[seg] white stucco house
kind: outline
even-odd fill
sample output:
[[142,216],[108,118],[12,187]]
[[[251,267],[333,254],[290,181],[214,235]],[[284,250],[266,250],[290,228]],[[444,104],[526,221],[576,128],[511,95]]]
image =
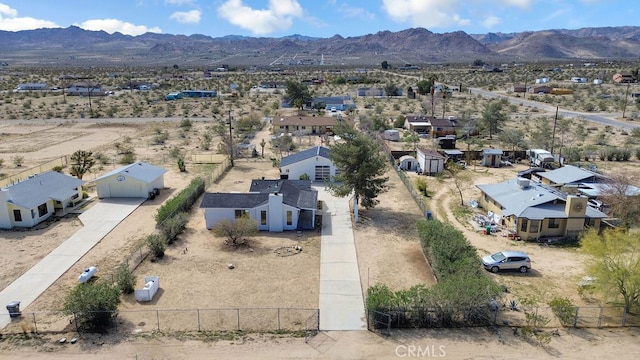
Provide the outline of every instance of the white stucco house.
[[317,191],[311,188],[311,180],[293,180],[279,179],[277,180],[252,180],[250,189],[248,193],[205,193],[200,206],[204,213],[206,228],[211,229],[223,218],[231,220],[246,216],[256,221],[258,225],[258,230],[274,232],[280,232],[288,230],[307,229],[311,230],[315,228],[315,220],[317,204]]
[[423,174],[430,175],[441,174],[444,170],[444,165],[446,158],[435,150],[418,147],[417,152],[417,160],[421,170]]
[[281,179],[299,180],[303,174],[309,175],[310,179],[314,181],[323,181],[332,179],[336,174],[337,169],[329,157],[330,149],[321,146],[317,146],[312,148],[295,153],[283,158],[280,163],[280,167]]
[[67,209],[73,207],[82,200],[82,186],[85,181],[53,171],[40,174],[32,175],[27,179],[0,189],[0,229],[10,229],[15,227],[26,228],[32,227],[54,215],[57,211],[64,215]]
[[168,171],[164,169],[145,162],[138,162],[115,169],[99,177],[92,181],[96,186],[98,198],[115,198],[119,197],[132,198],[149,198],[151,193],[158,194],[160,189],[164,188],[164,174]]

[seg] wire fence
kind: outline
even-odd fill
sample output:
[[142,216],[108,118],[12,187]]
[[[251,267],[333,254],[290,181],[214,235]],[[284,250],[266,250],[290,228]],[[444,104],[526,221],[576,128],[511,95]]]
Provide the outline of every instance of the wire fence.
[[435,216],[429,208],[427,204],[424,199],[424,197],[415,187],[413,183],[409,177],[401,170],[397,170],[396,161],[392,154],[390,147],[388,145],[380,135],[378,135],[377,139],[379,143],[386,153],[393,169],[395,169],[399,177],[424,215],[428,219],[435,219]]
[[28,179],[31,175],[47,172],[57,167],[63,168],[68,165],[68,156],[63,156],[58,158],[48,161],[37,166],[32,167],[15,174],[9,175],[5,178],[0,181],[0,187],[5,187],[10,185]]
[[[300,331],[306,334],[313,334],[319,330],[319,309],[289,308],[231,308],[227,309],[168,309],[146,310],[132,310],[112,312],[99,312],[103,314],[114,315],[109,331],[125,334],[133,334],[157,332],[165,332],[204,331],[213,332],[236,331],[259,332],[284,331]],[[35,333],[63,333],[67,332],[90,333],[95,331],[83,327],[81,320],[82,314],[68,314],[61,311],[27,312],[13,318],[7,327],[1,331],[0,335]],[[0,316],[10,316],[4,314]]]
[[401,309],[384,311],[374,310],[368,310],[367,315],[368,330],[389,333],[392,328],[398,329],[407,328],[441,328],[464,327],[503,326],[519,328],[525,327],[540,328],[558,328],[562,327],[591,328],[640,327],[640,315],[625,312],[624,306],[577,306],[561,312],[549,306],[539,306],[534,305],[512,309],[506,307],[497,309],[489,307],[422,309],[415,309],[407,310]]

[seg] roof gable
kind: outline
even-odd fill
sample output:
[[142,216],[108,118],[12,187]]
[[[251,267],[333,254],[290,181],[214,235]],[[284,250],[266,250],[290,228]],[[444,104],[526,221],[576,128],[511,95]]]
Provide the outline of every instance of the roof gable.
[[155,180],[166,173],[167,170],[145,162],[137,162],[132,164],[112,170],[97,178],[93,182],[100,181],[112,177],[116,175],[125,175],[134,179],[146,182],[151,182]]
[[319,146],[311,148],[295,153],[283,158],[280,163],[281,167],[287,166],[298,162],[318,156],[323,157],[329,159],[330,149],[325,147]]

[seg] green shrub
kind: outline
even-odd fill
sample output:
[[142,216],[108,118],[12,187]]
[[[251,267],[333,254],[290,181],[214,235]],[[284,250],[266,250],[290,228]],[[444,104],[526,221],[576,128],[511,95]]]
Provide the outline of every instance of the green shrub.
[[115,286],[105,281],[98,281],[79,284],[66,296],[63,307],[65,314],[74,314],[74,319],[78,327],[90,331],[97,331],[104,332],[112,325],[112,321],[117,315],[117,307],[120,301],[120,290]]
[[126,263],[120,265],[117,270],[116,277],[117,285],[120,291],[124,294],[128,294],[133,293],[136,280],[134,274]]
[[151,252],[155,258],[163,258],[168,244],[166,237],[162,234],[149,234],[145,240],[145,241]]
[[577,308],[568,298],[554,298],[548,303],[555,315],[560,321],[563,326],[573,326]]
[[162,232],[164,236],[167,240],[169,244],[173,243],[176,239],[179,234],[183,232],[188,220],[188,216],[186,212],[178,212],[178,213],[166,219],[160,226]]
[[182,190],[173,197],[165,202],[157,211],[155,216],[156,224],[159,225],[163,223],[167,218],[179,212],[188,212],[197,199],[204,193],[205,188],[204,180],[197,176],[186,188]]

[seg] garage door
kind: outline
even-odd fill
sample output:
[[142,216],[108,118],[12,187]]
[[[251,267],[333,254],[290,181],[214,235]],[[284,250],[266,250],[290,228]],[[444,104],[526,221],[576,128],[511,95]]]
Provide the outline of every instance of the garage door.
[[142,194],[142,188],[140,183],[129,181],[116,181],[109,183],[110,197],[144,197]]
[[315,175],[314,180],[317,181],[321,181],[330,179],[330,166],[315,166]]

